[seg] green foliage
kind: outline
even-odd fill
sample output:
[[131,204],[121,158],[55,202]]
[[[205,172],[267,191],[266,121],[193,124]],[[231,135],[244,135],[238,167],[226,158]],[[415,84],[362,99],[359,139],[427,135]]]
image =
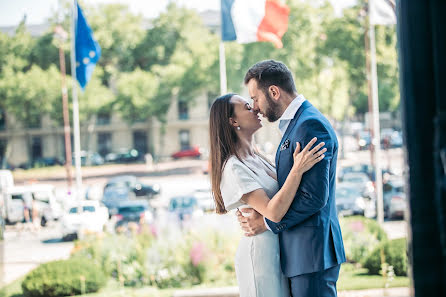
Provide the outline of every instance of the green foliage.
[[99,237],[90,237],[85,240],[76,243],[75,250],[72,257],[83,259],[91,259],[95,262],[99,263],[106,275],[115,279],[126,286],[137,286],[148,283],[148,278],[145,266],[147,256],[146,251],[152,244],[153,238],[149,230],[143,229],[140,234],[129,237],[122,235]]
[[[101,57],[86,91],[79,97],[81,121],[89,121],[97,111],[116,111],[129,122],[154,117],[165,123],[167,112],[173,98],[192,102],[197,95],[205,93],[219,94],[219,35],[205,26],[197,13],[172,3],[156,19],[148,20],[132,13],[127,6],[120,4],[83,5],[84,12],[102,49]],[[290,8],[289,27],[283,38],[284,47],[278,50],[270,43],[238,44],[234,42],[225,43],[228,90],[234,92],[242,92],[244,74],[251,65],[259,61],[272,58],[283,61],[293,73],[298,91],[303,94],[325,114],[332,119],[341,120],[350,115],[367,111],[367,80],[365,64],[365,20],[362,0],[357,6],[344,10],[343,17],[336,17],[329,1],[321,1],[319,5],[299,0],[289,0],[288,4]],[[56,123],[61,124],[61,99],[58,48],[51,31],[37,38],[31,37],[22,21],[12,37],[0,32],[0,107],[20,120],[29,116],[32,123],[35,119],[32,113],[40,114],[49,113]],[[395,27],[376,26],[376,43],[378,68],[380,111],[395,111],[399,105],[398,74]],[[52,25],[61,24],[69,33],[70,7],[68,1],[61,1],[62,10],[51,19]],[[70,71],[68,56],[69,49],[67,40],[62,46],[66,58],[68,75]],[[16,108],[18,101],[20,106],[31,106],[23,111]],[[42,76],[42,80],[36,80],[38,71]],[[71,86],[70,77],[67,77],[67,86]],[[42,86],[48,89],[42,96]],[[33,92],[41,94],[34,97]],[[27,82],[22,86],[22,79]]]
[[402,238],[389,241],[383,242],[372,251],[368,257],[363,260],[363,266],[368,269],[369,274],[375,275],[379,275],[384,262],[393,267],[394,275],[401,276],[406,276],[407,274],[408,263],[407,254],[407,243],[405,238]]
[[387,240],[387,235],[380,225],[374,220],[359,216],[354,216],[352,217],[345,217],[340,220],[343,239],[346,256],[348,261],[360,263],[383,241]]
[[25,297],[46,297],[74,295],[96,292],[106,284],[106,278],[101,269],[96,263],[86,258],[71,258],[73,259],[50,262],[41,265],[26,276],[22,283],[22,289]]

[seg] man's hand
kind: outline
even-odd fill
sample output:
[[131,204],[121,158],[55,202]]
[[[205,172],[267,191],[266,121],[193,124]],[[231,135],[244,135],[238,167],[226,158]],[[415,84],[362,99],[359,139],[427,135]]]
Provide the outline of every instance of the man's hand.
[[[251,208],[242,208],[241,210],[237,210],[236,213],[239,222],[242,229],[245,233],[245,236],[253,236],[265,232],[267,229],[265,225],[265,222],[262,215],[261,215],[255,210]],[[248,216],[243,216],[242,212]]]

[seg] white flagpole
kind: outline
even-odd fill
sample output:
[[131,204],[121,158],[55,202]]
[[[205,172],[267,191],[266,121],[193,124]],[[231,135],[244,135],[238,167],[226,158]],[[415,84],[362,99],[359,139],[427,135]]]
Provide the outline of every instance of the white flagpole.
[[[377,72],[376,57],[375,28],[369,18],[369,28],[370,50],[370,72],[371,88],[372,104],[373,126],[373,137],[372,142],[374,150],[375,178],[375,187],[377,202],[377,219],[380,224],[384,223],[383,193],[381,157],[380,134],[379,109],[378,92]],[[371,0],[369,0],[368,3],[369,13],[371,6]]]
[[226,70],[225,53],[224,42],[222,41],[220,41],[219,53],[220,65],[220,90],[221,94],[220,95],[226,94],[227,92],[227,83]]
[[71,35],[71,72],[73,84],[72,88],[73,106],[73,115],[74,149],[75,162],[76,184],[76,197],[79,201],[81,197],[82,179],[81,170],[80,147],[80,135],[79,112],[79,107],[77,93],[76,61],[75,46],[75,31],[77,20],[77,0],[73,0],[72,18]]

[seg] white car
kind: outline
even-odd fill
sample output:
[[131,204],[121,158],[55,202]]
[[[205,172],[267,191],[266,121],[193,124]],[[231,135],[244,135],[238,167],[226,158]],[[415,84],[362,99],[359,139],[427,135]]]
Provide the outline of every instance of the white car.
[[34,184],[29,186],[29,188],[38,207],[41,219],[41,225],[45,226],[47,222],[53,220],[57,220],[61,218],[63,214],[63,208],[60,202],[56,200],[55,191],[55,186],[48,184]]
[[215,203],[212,196],[211,190],[208,188],[199,188],[194,191],[192,195],[193,196],[197,199],[197,201],[199,208],[203,210],[205,212],[213,212],[215,209]]
[[84,200],[72,205],[62,219],[62,236],[63,240],[74,238],[80,238],[87,233],[99,233],[103,231],[108,221],[108,216],[109,216],[107,208],[98,201],[88,200]]

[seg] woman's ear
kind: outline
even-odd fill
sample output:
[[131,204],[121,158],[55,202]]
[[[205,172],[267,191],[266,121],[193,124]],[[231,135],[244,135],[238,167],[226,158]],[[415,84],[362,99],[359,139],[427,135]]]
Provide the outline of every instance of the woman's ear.
[[268,89],[268,90],[270,97],[274,99],[274,100],[278,100],[280,96],[280,90],[277,86],[273,85],[271,85]]
[[230,116],[229,121],[230,125],[234,127],[238,126],[237,125],[237,121],[235,120],[231,117]]

